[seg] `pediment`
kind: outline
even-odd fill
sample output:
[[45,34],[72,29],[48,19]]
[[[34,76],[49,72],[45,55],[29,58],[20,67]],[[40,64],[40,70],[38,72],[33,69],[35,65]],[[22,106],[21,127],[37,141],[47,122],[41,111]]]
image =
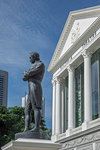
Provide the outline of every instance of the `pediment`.
[[70,30],[69,29],[69,33],[67,37],[66,36],[66,41],[62,50],[59,56],[60,59],[66,52],[74,43],[75,41],[79,39],[80,35],[81,37],[83,33],[84,35],[85,32],[91,25],[98,17],[90,17],[92,18],[88,18],[78,19],[74,20],[74,21]]
[[70,13],[65,25],[60,38],[57,45],[53,56],[49,66],[47,70],[52,72],[52,70],[57,63],[62,57],[70,48],[73,44],[75,44],[76,40],[77,42],[79,38],[87,32],[88,28],[90,28],[90,27],[98,18],[99,16],[100,18],[100,6],[96,6],[96,7],[89,8],[81,10],[70,12]]

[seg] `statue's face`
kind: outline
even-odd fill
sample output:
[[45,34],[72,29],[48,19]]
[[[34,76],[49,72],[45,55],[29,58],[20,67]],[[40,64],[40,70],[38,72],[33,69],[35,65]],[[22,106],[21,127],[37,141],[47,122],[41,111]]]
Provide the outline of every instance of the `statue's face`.
[[30,58],[30,62],[33,63],[35,62],[35,57],[33,56],[28,57]]

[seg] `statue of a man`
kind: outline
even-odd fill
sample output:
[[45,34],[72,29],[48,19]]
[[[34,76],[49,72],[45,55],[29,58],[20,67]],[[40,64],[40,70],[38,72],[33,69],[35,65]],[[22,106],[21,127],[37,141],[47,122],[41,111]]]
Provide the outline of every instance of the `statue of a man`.
[[30,55],[30,61],[32,64],[31,69],[30,67],[29,71],[24,71],[23,75],[23,79],[24,81],[28,81],[28,85],[29,91],[28,98],[25,109],[25,130],[24,130],[25,132],[29,130],[30,120],[30,113],[33,108],[34,112],[35,126],[36,127],[31,130],[31,131],[38,132],[39,130],[41,118],[41,114],[40,110],[42,106],[42,92],[41,81],[42,81],[45,70],[45,68],[44,64],[40,61],[40,57],[38,53],[34,52],[33,51]]

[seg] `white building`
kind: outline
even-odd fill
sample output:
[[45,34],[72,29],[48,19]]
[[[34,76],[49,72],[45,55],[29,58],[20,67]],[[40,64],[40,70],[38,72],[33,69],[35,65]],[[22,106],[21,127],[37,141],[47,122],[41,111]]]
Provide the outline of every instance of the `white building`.
[[26,103],[28,98],[28,94],[26,92],[24,97],[22,97],[22,107],[25,107],[26,105]]
[[0,71],[0,105],[3,106],[7,107],[8,93],[8,72],[1,70]]
[[45,119],[45,99],[46,98],[42,97],[42,105],[41,114],[44,119]]
[[100,6],[96,6],[98,7],[94,7],[86,9],[70,12],[69,16],[67,20],[57,45],[53,56],[49,66],[48,71],[53,73],[53,80],[52,78],[53,89],[52,124],[52,141],[62,143],[62,150],[100,150]]

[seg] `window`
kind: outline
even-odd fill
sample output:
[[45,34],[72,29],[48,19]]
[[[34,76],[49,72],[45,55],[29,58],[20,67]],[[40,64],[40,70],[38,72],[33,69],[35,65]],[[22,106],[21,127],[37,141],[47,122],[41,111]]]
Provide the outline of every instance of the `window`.
[[75,123],[76,127],[80,126],[84,120],[84,63],[82,63],[79,67],[75,69],[75,116],[76,114],[75,119],[76,117]]
[[95,52],[92,56],[92,63],[91,68],[92,66],[91,70],[92,68],[92,118],[93,120],[99,117],[100,115],[100,48],[99,50]]

